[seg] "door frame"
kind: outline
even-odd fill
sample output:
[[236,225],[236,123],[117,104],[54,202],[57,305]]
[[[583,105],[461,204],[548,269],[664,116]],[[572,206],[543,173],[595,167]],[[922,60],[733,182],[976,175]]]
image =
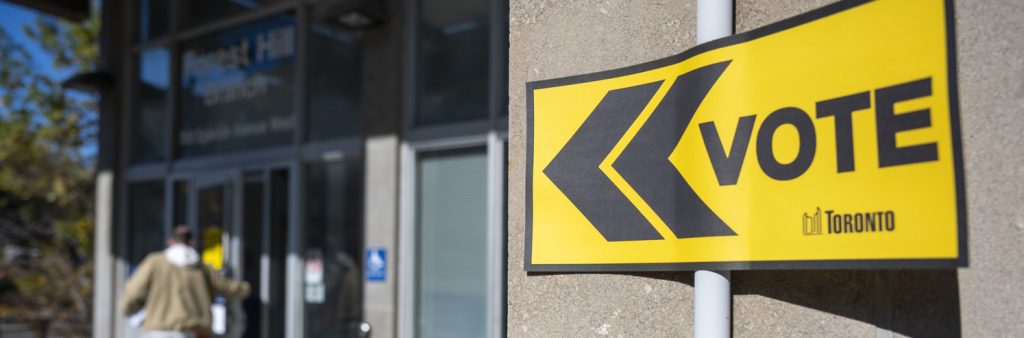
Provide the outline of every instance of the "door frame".
[[417,218],[418,207],[417,203],[418,189],[417,172],[420,155],[429,152],[484,147],[487,164],[487,244],[487,284],[486,317],[488,321],[486,337],[503,337],[505,333],[506,258],[504,212],[505,194],[505,152],[508,133],[491,131],[484,134],[414,142],[402,142],[400,151],[399,216],[398,288],[398,337],[416,337],[416,287],[418,223]]
[[[199,191],[205,188],[221,185],[225,187],[224,193],[227,209],[224,214],[227,220],[223,226],[228,236],[224,251],[228,257],[225,262],[231,279],[242,280],[245,274],[243,258],[245,232],[244,217],[244,189],[247,174],[256,173],[263,188],[260,233],[261,239],[259,265],[260,290],[252,290],[250,297],[259,297],[262,306],[266,307],[270,300],[269,280],[270,252],[266,237],[270,227],[271,189],[271,173],[278,170],[286,170],[288,177],[286,190],[289,196],[287,202],[279,207],[285,208],[288,217],[285,226],[287,242],[283,243],[282,267],[284,295],[281,301],[282,323],[285,336],[296,336],[296,331],[302,323],[294,323],[291,318],[302,318],[302,299],[295,299],[303,294],[292,291],[296,286],[301,287],[301,275],[294,272],[301,272],[301,267],[295,253],[300,251],[301,241],[296,240],[301,233],[297,208],[302,205],[296,200],[302,190],[298,188],[299,172],[298,165],[294,159],[222,169],[196,170],[172,173],[164,177],[165,191],[164,233],[168,236],[175,225],[174,219],[177,206],[175,186],[178,182],[185,182],[187,186],[184,201],[185,221],[195,233],[198,229]],[[227,337],[241,337],[239,333],[245,322],[235,320],[229,328]],[[244,311],[240,301],[231,301],[231,315],[238,319]],[[246,320],[262,320],[262,318],[247,318]]]
[[[240,238],[244,235],[241,222],[242,211],[241,196],[241,186],[242,180],[240,171],[233,170],[195,175],[189,182],[186,204],[186,219],[195,234],[201,237],[199,226],[199,192],[204,189],[219,186],[223,186],[224,212],[225,221],[222,226],[228,237],[226,243],[222,238],[222,245],[227,256],[227,260],[223,263],[228,269],[228,275],[234,279],[238,279],[243,274],[240,256],[242,243]],[[172,229],[176,224],[168,223]],[[173,189],[173,181],[170,188]]]

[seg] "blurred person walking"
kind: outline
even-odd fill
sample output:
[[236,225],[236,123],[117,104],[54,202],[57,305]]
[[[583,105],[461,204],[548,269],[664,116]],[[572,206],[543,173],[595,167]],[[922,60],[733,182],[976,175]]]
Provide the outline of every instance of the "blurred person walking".
[[209,336],[211,331],[211,305],[216,295],[232,299],[243,299],[250,294],[250,285],[244,281],[235,281],[220,275],[209,266],[201,263],[199,254],[192,246],[192,234],[186,225],[176,226],[165,250],[149,254],[141,263],[134,275],[127,281],[122,306],[126,314],[132,314],[143,308],[146,313],[142,326],[144,338],[192,338]]

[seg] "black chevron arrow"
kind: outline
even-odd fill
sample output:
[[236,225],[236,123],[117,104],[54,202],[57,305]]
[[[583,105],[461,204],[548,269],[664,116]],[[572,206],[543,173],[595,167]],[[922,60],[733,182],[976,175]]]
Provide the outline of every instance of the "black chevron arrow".
[[612,165],[666,224],[678,238],[686,238],[716,236],[732,236],[737,235],[700,198],[685,179],[669,161],[668,157],[682,137],[699,105],[728,65],[728,61],[699,68],[679,76],[655,110],[620,156]]
[[563,192],[607,241],[614,241],[663,239],[660,235],[602,171],[598,167],[652,98],[662,81],[609,91],[590,115],[544,170],[544,174]]

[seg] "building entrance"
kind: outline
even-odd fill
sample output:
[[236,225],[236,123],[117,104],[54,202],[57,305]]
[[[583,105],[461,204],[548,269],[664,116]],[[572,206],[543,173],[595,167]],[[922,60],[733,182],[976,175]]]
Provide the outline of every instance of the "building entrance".
[[264,169],[201,174],[193,177],[177,179],[174,183],[174,223],[187,224],[197,235],[197,248],[201,253],[203,261],[225,276],[248,281],[253,289],[250,298],[240,301],[216,300],[213,310],[214,319],[213,328],[218,337],[243,337],[248,338],[283,337],[285,333],[286,250],[288,241],[289,170],[285,168]]

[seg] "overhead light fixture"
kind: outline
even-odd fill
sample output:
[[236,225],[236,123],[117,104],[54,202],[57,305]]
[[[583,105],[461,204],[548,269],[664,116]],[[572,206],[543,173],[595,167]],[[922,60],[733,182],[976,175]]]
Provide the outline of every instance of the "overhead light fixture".
[[354,31],[364,31],[382,24],[385,20],[386,14],[385,1],[375,0],[342,0],[340,1],[328,1],[315,5],[312,11],[313,15],[317,22],[324,23],[343,30]]
[[95,92],[112,87],[114,82],[113,78],[109,73],[101,71],[91,71],[93,72],[78,73],[65,80],[61,84],[62,88],[91,92]]
[[340,24],[350,29],[359,30],[364,30],[370,28],[379,24],[379,21],[358,10],[339,14],[335,20]]

